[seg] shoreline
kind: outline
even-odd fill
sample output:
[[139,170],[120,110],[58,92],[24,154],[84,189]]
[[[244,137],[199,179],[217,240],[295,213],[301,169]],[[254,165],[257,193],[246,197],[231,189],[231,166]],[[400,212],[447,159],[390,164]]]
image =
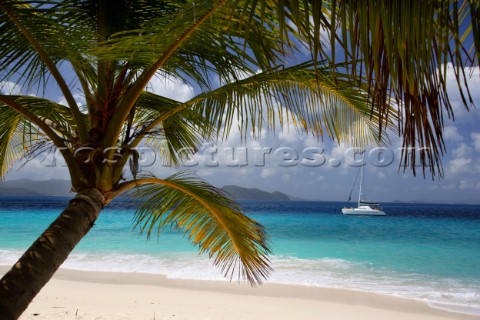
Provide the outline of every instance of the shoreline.
[[[441,309],[441,306],[434,307],[422,301],[381,294],[342,289],[268,283],[253,288],[247,283],[223,281],[170,279],[163,275],[140,273],[103,272],[99,271],[84,271],[68,269],[60,269],[35,299],[20,319],[24,320],[35,319],[82,319],[225,319],[324,319],[414,319],[418,320],[451,319],[480,319],[480,315],[472,315]],[[9,266],[0,266],[0,274],[5,274]]]

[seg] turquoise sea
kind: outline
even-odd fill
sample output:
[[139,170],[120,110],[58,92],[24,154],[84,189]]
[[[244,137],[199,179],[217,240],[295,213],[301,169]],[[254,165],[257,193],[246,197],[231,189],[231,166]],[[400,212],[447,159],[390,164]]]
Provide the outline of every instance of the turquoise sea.
[[[468,205],[418,204],[390,203],[382,206],[388,217],[361,217],[343,216],[340,212],[345,203],[329,202],[240,202],[246,213],[266,226],[271,237],[273,272],[268,282],[341,288],[380,293],[427,301],[433,306],[467,313],[480,314],[480,206]],[[62,267],[84,270],[135,272],[164,274],[171,278],[214,280],[224,280],[220,270],[213,266],[206,256],[199,256],[195,248],[178,232],[167,231],[147,241],[145,236],[132,229],[135,209],[129,201],[121,200],[110,204],[101,215],[93,229],[74,251]],[[63,209],[69,199],[54,197],[4,197],[0,198],[0,265],[12,265],[21,254]]]

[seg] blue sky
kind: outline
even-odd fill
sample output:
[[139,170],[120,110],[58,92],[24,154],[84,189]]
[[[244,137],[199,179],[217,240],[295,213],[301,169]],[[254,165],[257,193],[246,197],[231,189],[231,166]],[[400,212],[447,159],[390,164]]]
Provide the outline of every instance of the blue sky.
[[[355,165],[360,157],[353,158],[354,152],[348,145],[338,145],[325,138],[324,142],[319,142],[292,127],[286,127],[281,131],[278,127],[275,133],[264,131],[260,139],[255,140],[250,136],[246,142],[242,142],[239,133],[234,130],[228,140],[214,145],[205,145],[193,160],[177,168],[162,166],[159,160],[153,161],[152,153],[148,149],[144,154],[144,169],[154,173],[159,176],[166,176],[179,170],[190,170],[202,178],[217,186],[232,184],[271,191],[280,191],[304,199],[343,201],[347,199],[358,169]],[[401,139],[392,136],[392,144],[386,149],[380,150],[369,147],[366,154],[365,181],[367,196],[370,200],[385,201],[470,202],[480,199],[480,125],[480,112],[478,108],[467,111],[462,104],[456,88],[456,83],[452,75],[448,80],[449,93],[455,109],[455,122],[448,118],[445,123],[444,136],[447,148],[447,153],[442,160],[445,171],[445,178],[432,180],[428,173],[424,180],[420,168],[416,178],[408,168],[406,172],[399,168]],[[53,179],[68,179],[68,173],[59,161],[54,167],[48,157],[44,162],[40,157],[30,162],[19,171],[18,164],[7,176],[7,180],[26,178],[38,180]],[[179,100],[186,100],[194,96],[196,90],[184,83],[173,80],[164,81],[158,78],[151,82],[148,90]],[[477,67],[469,81],[474,101],[480,105],[480,75]],[[48,86],[48,98],[62,103],[63,99],[55,86]],[[19,88],[10,83],[2,83],[2,92],[20,92]],[[79,91],[76,97],[80,105],[84,103],[82,95]],[[29,94],[38,94],[35,92],[22,92]]]

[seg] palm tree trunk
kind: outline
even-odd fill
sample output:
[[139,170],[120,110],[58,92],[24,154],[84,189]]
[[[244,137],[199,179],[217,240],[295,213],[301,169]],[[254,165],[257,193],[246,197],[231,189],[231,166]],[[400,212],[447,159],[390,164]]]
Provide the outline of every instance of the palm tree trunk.
[[0,281],[0,319],[5,320],[17,319],[25,310],[42,288],[49,280],[79,242],[91,228],[98,217],[104,203],[104,196],[96,189],[81,190],[59,216],[30,247],[10,270],[3,277]]

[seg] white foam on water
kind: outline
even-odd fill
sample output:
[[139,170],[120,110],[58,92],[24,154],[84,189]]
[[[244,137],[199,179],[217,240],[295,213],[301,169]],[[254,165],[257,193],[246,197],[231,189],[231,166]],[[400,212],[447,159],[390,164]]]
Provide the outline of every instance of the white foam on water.
[[[285,256],[272,256],[272,263],[274,270],[267,282],[274,283],[348,289],[367,292],[372,292],[425,301],[434,307],[470,314],[480,314],[480,281],[469,282],[461,280],[441,278],[417,274],[403,274],[389,270],[381,270],[368,264],[356,263],[340,259],[302,259]],[[164,253],[158,255],[144,254],[73,252],[62,267],[72,269],[91,271],[137,272],[166,275],[168,278],[177,279],[210,280],[221,281],[229,280],[224,277],[220,269],[213,266],[212,261],[205,256],[190,252]],[[8,250],[0,249],[0,265],[12,265],[21,256],[22,252],[18,250]]]
[[0,249],[0,265],[12,265],[20,258],[23,253],[24,252],[19,250],[5,249]]
[[271,277],[270,282],[306,285],[322,287],[339,288],[378,293],[425,301],[435,307],[442,306],[442,308],[457,312],[476,314],[480,314],[480,282],[473,283],[454,279],[441,278],[416,274],[403,274],[389,270],[379,270],[367,264],[355,263],[339,259],[317,259],[313,260],[284,257],[273,260],[275,271]]
[[136,272],[165,275],[169,278],[186,279],[211,280],[224,280],[218,269],[212,266],[212,262],[206,258],[190,252],[183,253],[162,253],[162,255],[138,254],[72,254],[66,262],[61,266],[64,268],[84,270],[123,272]]

